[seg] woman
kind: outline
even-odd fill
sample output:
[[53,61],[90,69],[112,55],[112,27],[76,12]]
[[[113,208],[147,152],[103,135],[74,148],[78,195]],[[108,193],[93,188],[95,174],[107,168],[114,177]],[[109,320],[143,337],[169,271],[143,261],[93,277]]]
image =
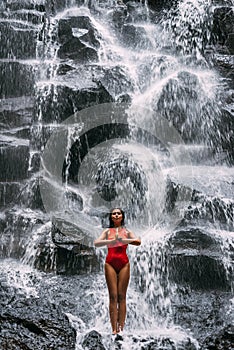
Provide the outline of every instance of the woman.
[[130,266],[128,257],[126,251],[128,244],[138,245],[142,244],[140,238],[136,238],[135,235],[124,227],[124,213],[120,208],[116,208],[111,211],[109,218],[110,224],[110,228],[103,231],[99,238],[93,242],[96,247],[108,246],[108,252],[105,264],[105,275],[109,293],[109,311],[112,330],[112,334],[116,334],[122,331],[124,327],[126,315],[126,294],[130,276]]

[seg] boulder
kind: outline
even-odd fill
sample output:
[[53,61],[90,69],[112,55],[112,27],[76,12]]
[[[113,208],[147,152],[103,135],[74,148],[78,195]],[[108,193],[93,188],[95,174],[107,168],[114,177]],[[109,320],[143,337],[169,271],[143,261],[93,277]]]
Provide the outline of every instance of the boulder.
[[71,349],[75,349],[76,339],[76,330],[70,326],[68,318],[60,309],[57,305],[50,303],[47,299],[32,298],[22,298],[12,302],[1,308],[0,315],[1,338],[0,345],[1,349],[54,349],[58,350]]
[[231,280],[229,274],[229,272],[226,267],[223,260],[223,255],[219,240],[207,234],[203,231],[197,228],[189,228],[178,230],[176,232],[170,240],[172,250],[169,256],[169,273],[170,279],[180,285],[190,286],[193,290],[225,290],[229,291],[231,287]]
[[[36,247],[36,241],[40,239],[45,231],[45,237],[50,233],[49,229],[43,231],[41,228],[44,224],[43,222],[44,218],[44,213],[40,212],[35,213],[28,208],[24,209],[10,206],[10,208],[5,211],[5,215],[1,222],[2,228],[0,236],[1,246],[1,258],[11,257],[12,258],[22,258],[25,252],[27,245],[31,243],[33,233],[35,236],[35,249]],[[35,252],[34,247],[31,253],[34,254]],[[14,203],[18,201],[18,195]],[[36,233],[39,229],[39,234]],[[40,231],[42,230],[42,234]]]
[[227,47],[230,53],[230,55],[234,55],[234,33],[229,33],[228,36],[227,40],[226,40],[225,44]]
[[90,61],[97,61],[98,59],[97,49],[99,48],[100,44],[97,38],[97,33],[91,22],[90,18],[86,16],[80,16],[76,17],[71,17],[64,19],[60,19],[58,26],[58,38],[61,45],[58,51],[58,57],[63,58],[68,58],[73,59],[77,62],[82,63],[86,63]]
[[128,75],[128,72],[127,72],[125,67],[118,66],[104,69],[104,74],[98,80],[114,99],[119,97],[121,96],[125,96],[132,93],[134,89],[133,87],[134,83]]
[[83,339],[82,346],[85,348],[83,349],[92,350],[106,350],[102,342],[102,338],[101,334],[94,330],[92,330],[84,336],[84,341]]
[[154,11],[159,12],[163,10],[171,8],[172,6],[176,6],[177,5],[179,1],[177,0],[165,0],[167,1],[162,0],[158,0],[156,1],[152,0],[148,0],[147,2],[150,9]]
[[[51,85],[48,94],[45,99],[39,99],[36,103],[35,120],[40,112],[41,116],[43,122],[60,122],[65,120],[76,112],[88,107],[99,104],[104,103],[112,102],[113,100],[111,96],[101,84],[97,84],[90,81],[87,87],[83,87],[83,83],[78,81],[78,86],[73,88],[68,85],[69,81],[67,83],[68,86],[64,85]],[[45,86],[44,90],[48,89]],[[66,85],[66,80],[64,82]]]
[[94,48],[88,47],[84,44],[83,44],[79,38],[73,37],[59,48],[58,53],[58,57],[62,59],[72,59],[79,63],[84,63],[94,61],[98,61],[98,56],[97,52]]
[[144,27],[139,25],[133,24],[124,24],[121,31],[122,39],[123,43],[128,47],[135,49],[143,50],[152,48],[152,44],[150,40]]
[[220,350],[218,349],[227,350],[231,350],[233,349],[234,339],[234,328],[233,324],[228,324],[230,325],[227,325],[222,329],[218,332],[215,333],[215,332],[206,338],[204,342],[201,347],[201,350]]
[[221,45],[225,45],[226,42],[228,38],[229,34],[234,33],[234,15],[233,10],[231,6],[219,6],[214,9],[213,18],[213,26],[211,29],[211,33],[213,34],[215,42]]
[[155,108],[160,115],[168,120],[176,129],[178,131],[185,142],[196,143],[203,143],[219,152],[222,145],[222,137],[216,132],[217,128],[220,123],[220,112],[213,100],[209,98],[201,85],[197,76],[189,72],[182,71],[177,74],[177,77],[170,78],[163,87],[159,97],[155,97]]
[[[225,329],[227,325],[232,323],[232,309],[231,305],[232,293],[228,293],[224,291],[215,290],[211,291],[196,291],[188,287],[177,287],[177,296],[172,305],[175,325],[178,325],[184,329],[192,330],[193,335],[199,344],[199,348],[208,350],[207,344],[215,346],[208,349],[212,350],[223,349],[223,346],[215,348],[218,344],[218,335]],[[219,341],[222,342],[222,336],[220,336]],[[215,338],[217,341],[216,345],[214,345]]]

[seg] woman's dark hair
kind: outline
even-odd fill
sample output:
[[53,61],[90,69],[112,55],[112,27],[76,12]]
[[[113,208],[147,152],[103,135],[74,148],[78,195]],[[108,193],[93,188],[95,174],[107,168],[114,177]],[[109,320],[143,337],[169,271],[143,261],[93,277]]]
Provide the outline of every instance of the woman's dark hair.
[[124,223],[125,218],[125,214],[123,210],[122,209],[117,207],[118,208],[114,208],[110,211],[109,216],[109,227],[112,228],[114,227],[114,223],[112,219],[112,214],[113,210],[117,209],[118,211],[119,209],[122,214],[122,217],[121,226],[124,226],[125,222]]

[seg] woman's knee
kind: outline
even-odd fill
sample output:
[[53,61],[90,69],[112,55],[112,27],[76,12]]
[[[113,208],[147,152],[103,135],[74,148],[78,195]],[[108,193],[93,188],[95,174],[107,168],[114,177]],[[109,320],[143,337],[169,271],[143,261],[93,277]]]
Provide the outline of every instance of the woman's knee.
[[110,303],[117,303],[117,294],[112,294],[112,292],[109,296]]
[[126,294],[122,293],[119,293],[118,296],[118,303],[125,303],[126,301]]

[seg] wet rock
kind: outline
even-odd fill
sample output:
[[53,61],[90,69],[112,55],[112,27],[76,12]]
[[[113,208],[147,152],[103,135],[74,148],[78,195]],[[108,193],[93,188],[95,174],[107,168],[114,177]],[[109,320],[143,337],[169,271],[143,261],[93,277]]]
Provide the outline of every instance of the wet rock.
[[[178,211],[180,201],[187,202],[187,207],[184,212],[183,219],[183,223],[187,225],[197,225],[199,223],[207,224],[208,223],[216,225],[217,224],[224,229],[231,230],[233,229],[234,215],[233,216],[234,199],[231,194],[233,193],[232,172],[229,174],[227,173],[225,179],[223,175],[222,181],[220,181],[219,174],[212,173],[212,167],[208,168],[201,168],[198,171],[198,178],[194,173],[193,185],[188,177],[186,181],[186,176],[182,179],[175,179],[169,177],[167,179],[167,195],[165,209],[170,213],[174,213],[175,216]],[[203,183],[200,182],[199,177],[202,173],[203,179]],[[216,183],[215,187],[211,184]],[[205,180],[207,177],[207,183]]]
[[[131,192],[132,200],[131,208],[132,212],[132,215],[136,214],[138,211],[143,209],[145,202],[145,196],[148,188],[146,178],[144,172],[131,159],[120,155],[121,156],[112,157],[112,161],[105,161],[100,163],[97,170],[96,174],[97,190],[99,194],[104,200],[108,201],[112,201],[122,193],[124,197],[124,193],[127,189],[128,197]],[[122,184],[128,184],[126,185],[121,185]]]
[[98,61],[98,55],[96,50],[92,48],[88,47],[84,44],[82,43],[80,39],[74,37],[70,40],[65,43],[58,51],[58,57],[63,59],[67,58],[75,60],[75,61],[80,63],[84,63],[92,61]]
[[33,210],[37,210],[38,209],[42,211],[44,211],[45,210],[41,196],[40,189],[40,181],[38,176],[34,177],[31,177],[23,187],[23,189],[18,195],[17,203],[21,206],[29,208]]
[[174,59],[165,55],[151,55],[144,57],[144,61],[140,64],[138,65],[137,70],[138,68],[139,83],[139,87],[142,92],[145,92],[151,85],[155,79],[159,79],[165,77],[167,73],[168,70],[173,69],[173,67],[175,63]]
[[5,3],[3,9],[6,9],[12,11],[16,11],[24,9],[31,10],[36,10],[42,12],[46,11],[45,10],[45,1],[43,0],[39,0],[36,2],[33,0],[23,0],[19,2],[19,1],[14,0],[10,0]]
[[[37,33],[36,29],[31,27],[27,24],[18,23],[0,22],[0,30],[2,34],[0,40],[0,58],[27,59],[31,58],[36,57],[36,39]],[[11,44],[9,47],[9,41]]]
[[[99,265],[97,259],[93,246],[90,247],[90,243],[93,239],[84,231],[76,225],[61,218],[53,218],[53,223],[51,233],[52,240],[56,247],[54,252],[56,264],[55,265],[55,269],[58,274],[72,275],[77,274],[83,274],[89,272],[96,271]],[[38,261],[40,265],[42,264]],[[40,259],[41,261],[41,254]]]
[[[230,104],[228,104],[222,111],[222,116],[221,114],[219,129],[221,130],[222,138],[222,148],[227,155],[227,160],[228,164],[234,164],[234,112],[234,103]],[[234,85],[234,78],[233,80],[233,87]],[[234,72],[233,74],[233,79],[234,77]]]
[[216,43],[217,42],[221,45],[225,45],[228,38],[229,34],[234,33],[234,24],[233,18],[234,20],[234,15],[232,7],[227,6],[223,7],[219,7],[215,8],[213,16],[213,24],[212,33],[215,38]]
[[102,338],[101,334],[94,330],[86,334],[82,343],[82,345],[85,349],[90,350],[106,350],[102,342]]
[[40,109],[41,117],[44,122],[50,122],[55,121],[60,122],[65,120],[74,114],[78,109],[78,111],[88,107],[102,103],[112,102],[113,99],[103,86],[100,84],[91,83],[89,87],[77,89],[71,87],[59,85],[60,86],[51,86],[50,89],[49,95],[46,96],[46,99],[40,100],[40,105],[37,105],[37,108]]
[[212,198],[201,195],[197,195],[199,196],[194,197],[194,202],[197,204],[189,206],[186,212],[184,217],[187,222],[195,220],[207,221],[212,223],[219,222],[221,227],[231,228],[233,224],[234,217],[233,216],[233,211],[234,203],[231,201],[228,202],[216,197]]
[[231,55],[233,55],[234,53],[234,33],[230,33],[229,35],[228,33],[228,37],[225,43]]
[[[206,343],[207,339],[211,340],[217,337],[217,334],[221,333],[224,328],[232,322],[232,311],[230,307],[232,293],[222,292],[217,290],[211,291],[196,291],[185,287],[177,288],[177,299],[173,303],[173,311],[175,324],[180,325],[184,329],[193,330],[193,336],[197,339],[199,344],[202,349],[207,349],[206,345],[209,341]],[[220,349],[215,347],[213,349]],[[223,350],[223,347],[219,348]]]
[[[36,233],[37,229],[40,229],[43,224],[43,213],[37,212],[39,213],[32,212],[29,208],[25,209],[17,209],[11,207],[5,211],[5,215],[2,221],[3,229],[0,235],[1,249],[0,253],[1,258],[9,257],[16,258],[21,258],[25,252],[25,248],[32,238],[32,232]],[[14,204],[19,200],[17,195]]]
[[29,163],[29,168],[28,170],[30,175],[38,172],[40,168],[41,160],[41,156],[40,152],[35,151],[31,153],[31,157]]
[[98,270],[98,264],[97,259],[93,251],[86,247],[81,247],[78,245],[74,245],[71,250],[59,247],[56,250],[56,265],[55,269],[58,274],[67,275],[83,274],[93,272]]
[[129,16],[126,6],[118,6],[114,8],[112,15],[112,20],[116,28],[121,29],[124,24],[128,20]]
[[14,203],[15,202],[15,198],[18,196],[21,185],[17,182],[0,182],[0,206],[1,208],[5,208]]
[[0,62],[0,78],[1,82],[0,91],[0,97],[3,98],[13,97],[26,96],[32,96],[34,92],[34,83],[35,85],[34,71],[33,73],[34,67],[29,64],[23,64],[19,62],[6,62],[2,61],[4,62]]
[[25,23],[37,25],[43,23],[45,14],[44,10],[45,10],[43,7],[35,6],[35,10],[31,8],[26,10],[24,7],[24,11],[20,10],[20,9],[8,11],[10,10],[6,7],[4,12],[2,12],[2,18],[5,18],[13,22],[18,20],[20,21],[24,21]]
[[12,302],[1,309],[0,314],[1,336],[0,344],[2,349],[54,349],[58,350],[71,349],[75,349],[76,333],[74,329],[70,326],[69,321],[66,315],[62,313],[60,309],[54,304],[50,304],[47,300],[43,299],[27,298],[29,299],[22,299]]
[[167,84],[163,88],[157,103],[157,111],[170,122],[174,123],[173,124],[182,136],[184,141],[192,141],[196,140],[199,142],[203,137],[203,133],[198,133],[198,129],[204,119],[207,120],[207,125],[203,125],[206,137],[211,134],[212,131],[208,122],[211,114],[215,117],[215,111],[208,99],[204,101],[205,92],[201,88],[199,81],[196,75],[195,75],[185,71],[179,73],[177,77],[169,80]]
[[138,22],[147,21],[148,17],[148,9],[146,5],[146,3],[142,2],[142,4],[132,1],[128,1],[126,4],[127,9],[128,13],[128,21],[131,22]]
[[156,1],[152,0],[148,0],[148,5],[151,10],[156,11],[161,11],[165,9],[171,8],[172,6],[176,6],[179,1],[177,0],[165,0],[167,1],[161,0]]
[[[233,57],[230,55],[227,54],[223,55],[217,54],[213,56],[213,62],[215,67],[218,71],[223,77],[224,78],[227,85],[228,86],[232,89],[234,89],[234,72],[233,74],[234,68]],[[232,98],[230,102],[234,102]]]
[[67,75],[65,74],[71,71],[75,69],[74,68],[68,64],[60,64],[58,69],[57,71],[57,75]]
[[142,337],[133,336],[133,343],[140,347],[141,350],[149,350],[153,349],[158,350],[164,349],[171,350],[179,349],[184,350],[196,350],[196,346],[193,344],[189,338],[183,340],[178,342],[178,343],[173,340],[173,338],[160,336],[156,338],[152,337],[149,336],[144,338]]
[[59,40],[62,45],[58,52],[58,57],[63,58],[69,58],[81,63],[86,63],[90,61],[98,61],[98,56],[96,48],[99,48],[100,44],[98,39],[96,31],[93,27],[91,21],[88,17],[83,17],[79,16],[77,17],[72,17],[68,19],[63,19],[59,21],[58,30],[58,34]]
[[34,96],[22,96],[21,97],[13,98],[2,99],[0,106],[0,121],[2,128],[7,129],[25,126],[27,126],[31,124],[32,117],[33,113],[34,101]]
[[99,80],[101,83],[110,94],[113,98],[117,98],[122,95],[126,96],[127,94],[131,94],[133,91],[133,84],[134,84],[128,76],[128,72],[122,67],[118,66],[114,67],[113,67],[105,69],[104,74]]
[[[40,164],[40,154],[41,150],[43,150],[46,145],[47,142],[52,134],[56,129],[56,125],[50,124],[44,124],[42,125],[34,124],[31,126],[30,143],[30,147],[33,152],[34,152],[32,161],[32,165],[34,168],[39,170]],[[43,105],[42,103],[42,107],[44,107]]]
[[0,169],[1,167],[0,181],[14,181],[26,179],[28,176],[28,167],[29,153],[29,149],[28,145],[19,145],[15,144],[11,145],[3,144],[0,147]]
[[126,46],[142,50],[152,48],[152,44],[147,35],[145,28],[142,26],[137,26],[133,24],[125,24],[122,29],[121,34],[122,32],[122,36],[123,42]]
[[201,350],[227,350],[231,350],[233,349],[234,339],[234,326],[230,324],[223,328],[221,331],[211,335],[205,339],[205,342],[201,345]]
[[211,290],[209,289],[218,290],[230,290],[230,277],[225,265],[223,264],[222,255],[223,255],[219,240],[206,234],[206,232],[199,229],[189,228],[178,230],[170,240],[172,247],[172,251],[169,257],[169,271],[170,278],[178,284],[187,285],[196,290]]

